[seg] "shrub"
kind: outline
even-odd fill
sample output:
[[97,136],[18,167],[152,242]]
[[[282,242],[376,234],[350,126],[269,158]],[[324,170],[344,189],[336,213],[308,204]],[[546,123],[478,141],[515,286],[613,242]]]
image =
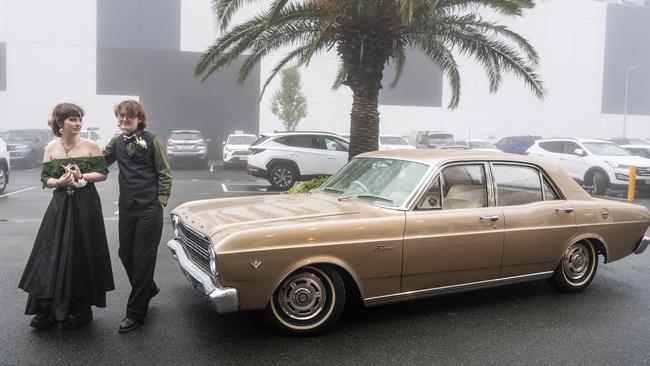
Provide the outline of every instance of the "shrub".
[[313,189],[318,188],[327,180],[328,180],[330,176],[321,176],[308,181],[296,183],[292,188],[288,190],[288,194],[293,194],[306,193]]

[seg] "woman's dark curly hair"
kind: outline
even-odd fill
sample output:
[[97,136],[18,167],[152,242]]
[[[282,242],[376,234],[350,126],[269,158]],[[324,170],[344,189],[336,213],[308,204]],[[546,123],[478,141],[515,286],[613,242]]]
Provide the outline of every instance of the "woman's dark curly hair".
[[52,130],[53,134],[58,137],[62,136],[59,130],[62,128],[62,127],[65,120],[70,117],[76,117],[83,118],[85,113],[83,109],[79,106],[71,103],[61,103],[55,106],[49,119],[48,120],[48,124]]

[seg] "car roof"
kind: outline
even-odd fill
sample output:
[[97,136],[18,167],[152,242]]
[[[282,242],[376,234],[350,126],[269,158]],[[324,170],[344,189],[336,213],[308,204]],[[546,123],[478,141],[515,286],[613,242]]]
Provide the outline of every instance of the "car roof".
[[628,145],[620,145],[621,147],[626,148],[637,148],[650,149],[650,144],[630,144]]
[[585,138],[561,138],[557,137],[559,138],[552,138],[537,140],[536,143],[551,141],[575,141],[584,143],[587,142],[601,142],[607,143],[614,144],[613,142],[601,139]]
[[313,134],[326,135],[336,137],[342,137],[339,134],[330,132],[320,131],[283,131],[277,132],[279,131],[275,131],[272,133],[266,134],[262,134],[271,137],[281,136],[294,135],[315,135]]
[[233,134],[229,134],[228,137],[235,136],[250,136],[257,137],[257,135],[253,134],[234,133]]
[[412,150],[386,150],[370,152],[359,155],[361,157],[378,157],[399,159],[416,161],[430,165],[438,166],[453,161],[466,161],[479,160],[520,162],[531,163],[538,165],[548,165],[548,163],[525,155],[513,154],[499,152],[479,151],[464,149],[414,149]]

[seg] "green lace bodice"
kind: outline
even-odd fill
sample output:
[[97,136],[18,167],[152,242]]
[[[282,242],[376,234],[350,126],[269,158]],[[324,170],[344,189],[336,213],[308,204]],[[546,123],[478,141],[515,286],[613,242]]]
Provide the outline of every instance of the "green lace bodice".
[[96,172],[104,174],[108,174],[108,169],[107,164],[103,156],[95,156],[93,157],[75,157],[60,159],[55,159],[49,162],[44,163],[41,174],[41,180],[43,184],[43,188],[46,188],[47,180],[51,178],[57,179],[65,173],[63,166],[72,163],[76,164],[82,173]]

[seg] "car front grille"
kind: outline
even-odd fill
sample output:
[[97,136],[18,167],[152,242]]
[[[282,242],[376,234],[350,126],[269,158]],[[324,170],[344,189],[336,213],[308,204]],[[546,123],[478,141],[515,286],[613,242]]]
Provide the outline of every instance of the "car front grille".
[[648,167],[639,167],[636,172],[637,176],[650,176],[650,168]]
[[237,150],[233,152],[233,155],[248,155],[248,150]]
[[206,237],[185,225],[182,221],[179,221],[178,226],[178,238],[186,251],[189,255],[191,260],[197,264],[209,274],[211,274],[209,262],[209,252],[211,244],[210,240]]

